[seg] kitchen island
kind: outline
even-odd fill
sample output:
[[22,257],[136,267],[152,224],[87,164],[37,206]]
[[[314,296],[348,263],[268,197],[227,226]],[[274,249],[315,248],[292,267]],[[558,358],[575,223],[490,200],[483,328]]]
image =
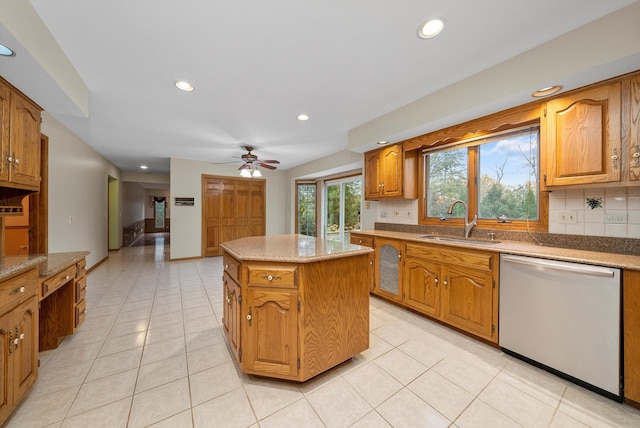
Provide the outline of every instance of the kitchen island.
[[345,361],[369,347],[369,304],[370,248],[300,235],[280,235],[276,236],[249,237],[222,243],[224,268],[223,281],[224,298],[223,324],[228,343],[241,370],[245,373],[288,380],[305,381]]

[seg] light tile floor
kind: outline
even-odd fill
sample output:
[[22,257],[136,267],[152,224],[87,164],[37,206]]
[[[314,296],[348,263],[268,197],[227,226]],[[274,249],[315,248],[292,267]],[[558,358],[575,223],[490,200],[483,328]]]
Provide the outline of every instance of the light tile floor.
[[168,262],[167,248],[161,245],[127,248],[111,253],[107,261],[88,274],[87,319],[75,335],[66,339],[56,350],[41,353],[40,379],[6,424],[7,428],[66,427],[297,427],[553,427],[640,427],[640,410],[618,404],[508,356],[498,350],[373,297],[370,315],[371,341],[368,351],[303,384],[263,379],[239,373],[221,334],[222,300],[220,257],[189,261]]

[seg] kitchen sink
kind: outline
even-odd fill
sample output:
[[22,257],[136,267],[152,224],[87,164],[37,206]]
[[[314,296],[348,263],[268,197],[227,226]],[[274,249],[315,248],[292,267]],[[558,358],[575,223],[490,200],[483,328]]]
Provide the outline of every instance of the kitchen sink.
[[422,239],[434,241],[450,242],[455,243],[473,244],[478,245],[491,245],[499,243],[501,241],[491,240],[482,240],[475,238],[463,238],[449,237],[437,235],[423,235],[418,237],[418,239]]

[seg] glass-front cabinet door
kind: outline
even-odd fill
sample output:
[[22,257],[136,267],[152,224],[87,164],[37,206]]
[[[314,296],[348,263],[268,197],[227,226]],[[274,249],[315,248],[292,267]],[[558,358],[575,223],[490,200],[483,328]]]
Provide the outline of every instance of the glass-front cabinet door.
[[376,238],[376,261],[375,265],[377,281],[374,293],[386,298],[401,301],[402,297],[401,282],[402,284],[402,271],[401,267],[402,259],[402,242],[394,239]]

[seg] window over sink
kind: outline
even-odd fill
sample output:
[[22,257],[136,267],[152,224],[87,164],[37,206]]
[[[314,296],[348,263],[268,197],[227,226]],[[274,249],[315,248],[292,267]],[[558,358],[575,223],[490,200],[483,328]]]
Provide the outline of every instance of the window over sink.
[[546,230],[546,219],[541,219],[546,211],[547,195],[540,192],[540,129],[537,123],[521,127],[503,130],[493,133],[483,133],[423,150],[423,160],[424,192],[420,202],[424,209],[420,222],[424,224],[437,224],[450,220],[455,223],[464,216],[464,206],[456,204],[451,215],[447,213],[450,206],[455,200],[461,200],[468,204],[470,220],[477,214],[479,226],[518,229]]

